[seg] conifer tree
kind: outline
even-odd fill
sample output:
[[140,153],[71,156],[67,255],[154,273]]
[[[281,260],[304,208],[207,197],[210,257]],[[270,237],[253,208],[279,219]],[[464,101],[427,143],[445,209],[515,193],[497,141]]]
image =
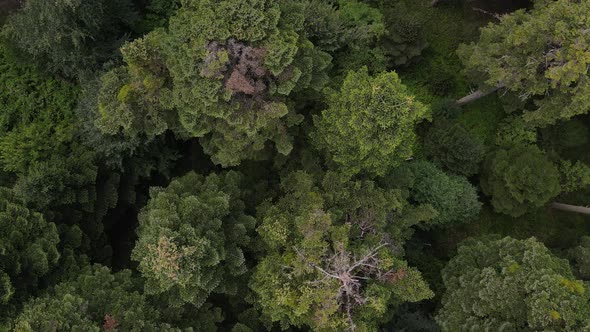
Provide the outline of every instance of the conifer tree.
[[146,293],[151,294],[163,294],[167,302],[174,306],[190,303],[198,307],[202,305],[211,292],[233,294],[237,292],[236,279],[247,271],[244,253],[244,249],[248,247],[250,240],[249,231],[255,226],[255,219],[244,212],[245,207],[242,200],[244,193],[240,187],[241,175],[232,171],[221,175],[213,174],[205,177],[192,172],[174,180],[165,188],[156,187],[150,189],[150,200],[139,216],[138,241],[131,257],[140,264],[138,268],[146,280]]
[[23,200],[10,189],[0,186],[0,321],[5,320],[21,302],[27,296],[37,291],[40,278],[47,274],[57,263],[60,256],[57,249],[59,238],[55,224],[45,221],[41,214],[28,209]]
[[366,67],[354,72],[349,72],[339,92],[333,93],[329,99],[329,108],[313,119],[317,130],[312,135],[312,139],[318,148],[345,173],[352,175],[362,172],[377,175],[384,175],[386,171],[412,156],[415,137],[414,126],[426,116],[426,107],[412,96],[395,72],[383,73],[371,78]]
[[535,239],[519,240],[508,237],[497,240],[485,240],[469,239],[462,243],[457,254],[442,271],[442,275],[446,290],[442,300],[442,307],[435,318],[443,331],[502,330],[519,331],[530,330],[582,331],[590,327],[590,310],[588,299],[587,285],[574,277],[567,261],[556,257],[541,243]]

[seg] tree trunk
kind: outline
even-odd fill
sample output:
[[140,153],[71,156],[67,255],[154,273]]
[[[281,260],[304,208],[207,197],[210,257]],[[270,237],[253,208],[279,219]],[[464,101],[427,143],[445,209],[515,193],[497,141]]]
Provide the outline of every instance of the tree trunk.
[[556,209],[565,211],[570,212],[585,214],[590,215],[590,208],[588,207],[578,206],[560,203],[554,202],[550,204],[550,207]]
[[463,106],[469,103],[473,102],[490,94],[504,87],[504,84],[500,84],[495,87],[489,90],[484,91],[480,90],[478,90],[472,93],[457,100],[456,102],[458,106]]

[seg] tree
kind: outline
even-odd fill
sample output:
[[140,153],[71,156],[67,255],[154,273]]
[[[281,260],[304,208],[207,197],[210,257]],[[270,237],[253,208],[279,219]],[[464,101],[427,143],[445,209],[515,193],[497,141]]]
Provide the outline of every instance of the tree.
[[27,296],[36,291],[39,286],[39,279],[48,273],[57,263],[60,256],[57,249],[59,238],[55,224],[46,221],[40,213],[28,209],[23,200],[10,189],[0,186],[0,247],[0,307],[2,314],[0,314],[0,321],[5,320],[19,303]]
[[484,240],[470,239],[463,242],[458,249],[458,253],[441,272],[446,289],[442,302],[442,306],[436,318],[443,331],[490,330],[537,330],[580,331],[588,328],[590,315],[586,285],[574,277],[567,261],[556,257],[541,243],[535,239],[519,240],[508,237],[497,240]]
[[438,213],[436,217],[426,222],[420,226],[427,228],[438,226],[446,226],[458,223],[465,223],[473,220],[477,217],[482,205],[478,200],[478,196],[476,188],[472,185],[463,177],[452,175],[448,175],[429,162],[423,161],[419,161],[413,163],[409,166],[412,178],[412,182],[409,186],[410,195],[411,199],[421,204],[431,204]]
[[106,267],[98,265],[85,267],[75,279],[57,284],[53,290],[44,296],[33,299],[26,304],[24,309],[15,320],[14,330],[19,332],[48,331],[171,331],[180,331],[160,322],[158,312],[148,304],[146,298],[141,292],[141,285],[132,275],[130,270],[123,270],[114,274]]
[[313,119],[316,129],[312,136],[315,145],[346,174],[352,175],[362,172],[381,175],[404,160],[412,156],[412,149],[415,139],[414,126],[426,116],[426,107],[412,97],[395,72],[383,73],[370,77],[366,67],[358,71],[349,73],[338,93],[333,93],[329,98],[329,108]]
[[233,294],[237,291],[236,279],[247,271],[243,250],[248,247],[250,240],[249,231],[255,226],[255,219],[244,212],[245,207],[242,199],[245,194],[240,187],[241,177],[238,173],[232,171],[221,175],[212,174],[205,177],[192,172],[171,182],[166,188],[155,187],[150,189],[150,200],[139,216],[138,239],[131,258],[139,263],[139,270],[146,280],[146,293],[151,294],[163,294],[170,305],[175,306],[191,303],[198,307],[203,304],[211,292]]
[[518,146],[507,149],[499,149],[491,154],[486,161],[481,182],[481,186],[485,194],[491,196],[491,203],[497,212],[508,214],[515,217],[522,215],[531,210],[542,206],[561,192],[559,170],[534,144],[528,146]]
[[390,306],[408,301],[413,302],[432,297],[432,293],[418,271],[410,266],[403,260],[401,250],[404,240],[390,228],[404,228],[408,226],[400,216],[403,205],[399,192],[379,189],[370,181],[349,181],[346,176],[329,173],[325,177],[321,188],[316,187],[312,178],[304,172],[295,172],[283,180],[281,184],[283,195],[275,202],[268,201],[259,208],[261,223],[258,230],[268,251],[258,264],[251,278],[250,286],[257,295],[257,305],[261,307],[262,313],[272,321],[280,323],[282,327],[307,325],[318,331],[347,330],[370,330],[387,317]]
[[572,261],[572,266],[574,267],[574,271],[577,277],[586,281],[590,280],[590,236],[582,236],[580,240],[578,245],[568,250],[567,253],[568,258]]
[[[530,12],[522,9],[500,17],[498,23],[492,23],[481,29],[480,41],[466,45],[462,45],[458,51],[467,71],[474,74],[482,84],[484,91],[502,87],[519,94],[521,99],[533,101],[534,106],[524,112],[523,117],[526,121],[539,126],[555,123],[558,119],[568,119],[576,115],[586,113],[590,107],[590,85],[587,68],[590,63],[590,36],[587,29],[590,18],[585,14],[590,8],[588,1],[543,1],[535,1],[535,7]],[[486,94],[478,92],[482,96]]]
[[125,34],[133,19],[130,1],[108,0],[85,1],[79,0],[60,0],[49,2],[42,0],[31,0],[25,2],[22,8],[8,19],[2,33],[15,46],[21,51],[30,56],[38,64],[49,71],[70,77],[75,77],[81,72],[90,69],[97,69],[101,63],[112,57],[124,38]]
[[428,132],[424,140],[424,150],[434,163],[449,170],[454,173],[465,176],[470,176],[476,174],[479,170],[479,163],[484,159],[485,149],[483,144],[460,124],[444,120],[438,120]]
[[212,1],[208,0],[191,1],[187,0],[170,20],[167,32],[156,30],[146,36],[127,45],[124,50],[125,69],[116,69],[104,75],[101,95],[99,129],[108,134],[120,131],[129,138],[140,133],[151,137],[171,128],[180,137],[199,137],[202,145],[215,163],[224,166],[236,166],[243,160],[265,158],[273,149],[286,156],[292,150],[292,137],[288,130],[302,121],[302,115],[295,113],[289,98],[292,93],[308,90],[320,91],[327,81],[326,69],[332,59],[328,54],[317,49],[304,35],[304,3],[269,0]]

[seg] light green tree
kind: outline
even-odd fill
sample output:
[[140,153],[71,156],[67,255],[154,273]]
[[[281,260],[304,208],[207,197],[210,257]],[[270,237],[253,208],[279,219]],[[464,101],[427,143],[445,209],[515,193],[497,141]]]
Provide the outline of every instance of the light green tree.
[[383,73],[371,78],[366,67],[354,72],[349,72],[339,92],[333,93],[329,99],[329,108],[313,119],[316,129],[312,136],[315,145],[346,174],[352,175],[362,172],[378,175],[384,175],[386,171],[412,156],[415,139],[415,125],[427,115],[427,108],[413,97],[395,72]]
[[283,195],[275,202],[268,202],[259,208],[261,223],[258,230],[268,250],[266,255],[258,264],[251,278],[250,286],[257,295],[257,304],[271,321],[279,322],[284,329],[290,325],[300,327],[306,325],[317,331],[367,331],[375,329],[380,322],[388,318],[392,306],[408,301],[415,302],[434,296],[417,270],[409,266],[402,256],[401,249],[403,242],[398,233],[387,231],[389,227],[403,227],[403,220],[389,220],[394,211],[401,212],[403,204],[399,192],[380,189],[371,182],[351,182],[344,177],[329,174],[325,177],[321,188],[316,187],[312,178],[304,172],[296,172],[287,177],[281,184]]

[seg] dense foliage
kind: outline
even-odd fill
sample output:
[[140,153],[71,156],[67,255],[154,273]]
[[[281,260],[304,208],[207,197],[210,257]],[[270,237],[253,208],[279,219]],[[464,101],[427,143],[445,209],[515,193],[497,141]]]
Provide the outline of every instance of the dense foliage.
[[590,199],[590,0],[26,0],[0,0],[0,331],[155,331],[364,331],[590,331],[590,210],[587,206]]
[[448,290],[443,297],[441,310],[436,317],[443,331],[490,330],[543,330],[580,331],[588,328],[589,318],[588,293],[583,282],[575,279],[567,261],[553,256],[550,251],[535,239],[518,240],[507,237],[499,240],[468,240],[460,247],[457,254],[442,271],[443,282]]

